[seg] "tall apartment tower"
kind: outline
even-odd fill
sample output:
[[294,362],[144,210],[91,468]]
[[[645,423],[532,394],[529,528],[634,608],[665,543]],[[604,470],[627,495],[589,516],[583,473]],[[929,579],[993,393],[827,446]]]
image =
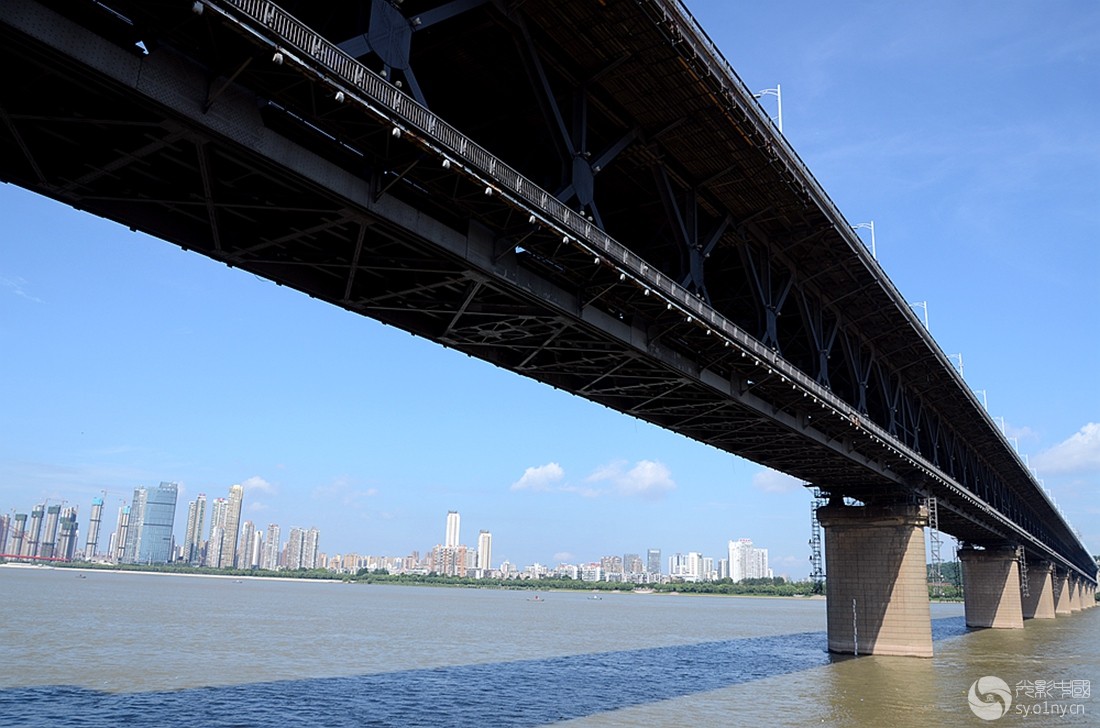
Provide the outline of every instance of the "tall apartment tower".
[[230,487],[225,511],[223,527],[222,544],[219,563],[216,565],[220,568],[234,568],[236,564],[236,559],[238,543],[238,537],[240,530],[240,519],[243,501],[243,486],[236,484]]
[[95,558],[98,545],[98,539],[101,526],[103,503],[103,497],[95,497],[92,500],[88,531],[84,553],[85,560],[91,560]]
[[12,524],[11,517],[7,514],[2,514],[0,517],[0,554],[7,554],[8,539]]
[[491,555],[492,549],[492,534],[487,530],[481,530],[479,533],[477,551],[477,569],[482,570],[483,574],[491,571],[492,567]]
[[205,493],[199,493],[195,500],[189,503],[183,551],[183,559],[188,563],[194,564],[201,560],[202,550],[202,535],[205,516],[207,499]]
[[448,548],[456,548],[459,544],[460,514],[456,511],[448,511],[446,525],[446,530],[444,546]]
[[318,568],[319,554],[319,531],[314,527],[312,527],[303,533],[301,568],[312,569]]
[[45,558],[54,558],[56,553],[57,538],[61,507],[60,505],[54,505],[47,508],[44,526],[40,540],[38,551],[38,556]]
[[133,498],[131,504],[121,563],[139,563],[138,554],[140,547],[140,540],[144,521],[145,507],[148,496],[148,489],[144,487],[139,487],[134,490]]
[[11,534],[8,553],[14,556],[20,556],[24,547],[26,532],[26,527],[28,516],[26,513],[15,513]]
[[203,565],[216,568],[219,566],[224,539],[225,524],[227,515],[228,503],[227,499],[218,497],[211,504],[211,513],[209,531]]
[[45,504],[37,505],[32,509],[29,527],[25,533],[22,555],[23,557],[33,558],[38,556],[43,522],[45,517]]
[[252,548],[250,552],[249,564],[249,568],[254,569],[260,567],[262,562],[263,546],[264,542],[263,537],[263,532],[258,528],[254,528],[254,537],[252,543]]
[[269,524],[264,542],[263,556],[261,562],[261,568],[265,570],[275,571],[279,565],[280,541],[280,527],[276,524]]
[[58,523],[58,534],[54,551],[54,557],[70,561],[75,559],[78,536],[77,510],[75,506],[65,507],[61,512]]
[[284,560],[284,565],[287,570],[295,570],[303,568],[303,544],[305,536],[305,532],[302,528],[292,527],[289,533]]
[[237,550],[237,559],[236,568],[243,569],[248,569],[253,568],[252,561],[253,544],[257,536],[257,532],[252,521],[248,520],[242,526],[240,538]]
[[116,524],[116,529],[111,538],[110,555],[111,559],[117,562],[122,562],[125,546],[127,540],[129,523],[129,518],[131,507],[125,504],[119,508]]

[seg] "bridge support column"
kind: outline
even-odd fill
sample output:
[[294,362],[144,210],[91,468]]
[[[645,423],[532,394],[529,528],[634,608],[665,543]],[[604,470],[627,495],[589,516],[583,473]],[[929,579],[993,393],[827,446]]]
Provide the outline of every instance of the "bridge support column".
[[1081,611],[1080,589],[1080,582],[1076,577],[1071,575],[1067,580],[1067,587],[1069,591],[1068,602],[1068,606],[1071,613],[1075,613]]
[[919,506],[904,504],[853,507],[836,503],[817,509],[818,518],[825,531],[828,649],[833,652],[861,655],[871,654],[932,657],[931,625],[925,559],[924,527],[927,523],[927,510]]
[[1070,580],[1067,574],[1060,572],[1056,569],[1052,576],[1055,595],[1055,611],[1057,616],[1064,616],[1072,613],[1070,606],[1070,591],[1071,587]]
[[1029,594],[1022,597],[1022,613],[1023,619],[1055,619],[1055,607],[1052,577],[1053,565],[1048,562],[1037,562],[1029,565],[1027,570],[1029,590]]
[[1020,589],[1019,564],[1015,548],[992,548],[978,550],[971,547],[958,550],[963,574],[966,625],[970,627],[997,628],[1023,628],[1023,616]]

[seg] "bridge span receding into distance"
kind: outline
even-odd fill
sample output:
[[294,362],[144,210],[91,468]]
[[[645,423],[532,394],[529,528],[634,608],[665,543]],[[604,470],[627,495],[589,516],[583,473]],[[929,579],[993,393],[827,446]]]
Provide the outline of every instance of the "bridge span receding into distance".
[[0,178],[60,201],[801,479],[830,498],[818,515],[825,528],[830,649],[841,652],[931,655],[924,532],[934,502],[940,530],[960,539],[968,624],[1003,628],[1093,604],[1097,566],[1068,523],[834,204],[684,6],[674,0],[527,3],[504,0],[364,0],[354,3],[248,0],[7,0],[0,8],[0,52],[7,74],[0,91]]

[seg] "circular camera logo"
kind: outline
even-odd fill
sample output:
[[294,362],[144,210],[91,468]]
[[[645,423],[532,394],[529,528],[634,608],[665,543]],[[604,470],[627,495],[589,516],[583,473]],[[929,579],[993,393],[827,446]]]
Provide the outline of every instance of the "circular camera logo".
[[999,678],[994,676],[984,676],[975,681],[971,686],[968,693],[968,700],[971,711],[978,717],[987,721],[999,719],[1009,712],[1012,704],[1012,694],[1007,684]]

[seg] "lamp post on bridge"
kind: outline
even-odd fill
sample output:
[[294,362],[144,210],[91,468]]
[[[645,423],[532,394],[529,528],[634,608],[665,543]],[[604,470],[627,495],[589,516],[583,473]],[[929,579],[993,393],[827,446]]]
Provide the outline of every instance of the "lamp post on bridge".
[[851,226],[852,230],[857,231],[861,229],[866,229],[870,230],[870,236],[872,257],[877,260],[877,252],[876,245],[874,221],[873,220],[868,222],[862,222]]
[[923,311],[923,321],[926,331],[930,331],[928,315],[928,301],[919,301],[917,302],[910,302],[909,305],[912,308],[921,308]]
[[965,378],[963,362],[963,356],[961,352],[959,353],[947,355],[949,359],[958,359],[958,369],[960,376]]
[[779,132],[783,134],[783,120],[782,109],[781,86],[777,83],[776,87],[762,90],[754,94],[754,98],[759,99],[766,95],[776,96],[777,100],[777,106],[778,108],[776,121]]
[[973,390],[975,394],[980,394],[981,395],[984,408],[988,411],[987,391],[984,389],[979,390]]

